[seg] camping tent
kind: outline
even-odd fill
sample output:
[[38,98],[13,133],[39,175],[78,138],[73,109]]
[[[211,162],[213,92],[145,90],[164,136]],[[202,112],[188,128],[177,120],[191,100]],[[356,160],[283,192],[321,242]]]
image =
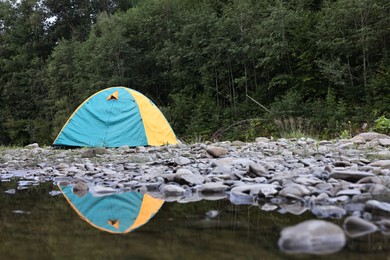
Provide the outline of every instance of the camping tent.
[[64,186],[58,185],[61,191],[68,202],[71,206],[83,220],[100,230],[112,233],[128,233],[148,222],[160,209],[164,202],[163,200],[154,198],[147,194],[142,194],[135,192],[128,192],[96,197],[89,192],[80,197],[80,196],[73,192],[73,186]]
[[75,111],[70,117],[58,135],[53,144],[54,146],[87,147],[118,147],[126,145],[131,146],[143,146],[150,145],[155,146],[167,144],[176,144],[177,140],[174,133],[169,124],[159,109],[146,97],[142,94],[134,90],[123,87],[111,87],[98,92],[85,100]]

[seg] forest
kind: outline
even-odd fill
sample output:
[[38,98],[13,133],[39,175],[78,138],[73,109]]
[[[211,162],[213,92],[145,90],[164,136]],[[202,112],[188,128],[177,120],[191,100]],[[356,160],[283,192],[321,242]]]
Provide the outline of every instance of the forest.
[[178,137],[185,141],[234,139],[249,141],[258,136],[279,136],[292,133],[327,138],[345,137],[361,131],[375,130],[379,118],[386,121],[390,113],[390,2],[386,0],[75,0],[1,0],[0,8],[0,145],[24,145],[34,142],[44,145],[50,145],[70,115],[87,97],[104,88],[114,86],[125,86],[140,91],[152,100],[163,112]]

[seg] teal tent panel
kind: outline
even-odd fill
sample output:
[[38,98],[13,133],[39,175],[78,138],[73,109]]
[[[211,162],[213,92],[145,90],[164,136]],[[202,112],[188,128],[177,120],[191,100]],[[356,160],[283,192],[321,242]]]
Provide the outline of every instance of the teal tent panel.
[[[119,233],[123,233],[133,225],[139,214],[143,200],[144,195],[136,192],[129,192],[118,194],[113,194],[108,196],[94,197],[90,192],[86,193],[83,197],[79,197],[72,192],[72,186],[64,186],[60,188],[68,200],[81,217],[85,219],[92,224],[101,229]],[[113,220],[120,222],[117,228],[110,224],[109,221],[115,221]]]
[[[148,143],[140,112],[137,104],[129,91],[122,87],[113,87],[97,93],[85,101],[76,111],[64,127],[53,145],[61,146],[96,147],[119,147],[124,145],[135,146],[143,146],[148,145]],[[115,99],[107,100],[107,97],[118,90],[118,100]]]

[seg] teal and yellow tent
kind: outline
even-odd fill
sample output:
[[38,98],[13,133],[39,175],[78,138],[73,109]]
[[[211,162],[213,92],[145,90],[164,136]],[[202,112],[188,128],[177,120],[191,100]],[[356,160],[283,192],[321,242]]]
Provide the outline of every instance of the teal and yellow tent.
[[160,209],[164,202],[163,200],[154,198],[147,194],[142,194],[135,192],[127,192],[118,194],[114,194],[105,196],[95,197],[89,192],[81,197],[75,193],[73,193],[73,186],[58,186],[68,202],[81,218],[94,227],[106,232],[119,234],[130,232],[148,222]]
[[85,100],[74,112],[67,121],[55,140],[53,146],[74,147],[118,147],[126,145],[131,146],[156,146],[168,144],[177,144],[177,139],[172,129],[162,113],[149,99],[142,94],[134,90],[123,87],[111,87],[98,92]]

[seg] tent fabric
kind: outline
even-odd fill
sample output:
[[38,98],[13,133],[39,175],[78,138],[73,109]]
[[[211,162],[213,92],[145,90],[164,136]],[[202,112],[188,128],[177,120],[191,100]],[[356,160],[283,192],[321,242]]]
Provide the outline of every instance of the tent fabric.
[[142,94],[134,90],[123,87],[113,87],[102,90],[96,93],[83,102],[70,117],[58,135],[53,144],[55,146],[94,147],[118,147],[126,145],[131,146],[156,146],[168,144],[177,144],[178,142],[172,129],[162,113],[149,99]]
[[81,218],[96,228],[100,230],[112,233],[128,233],[138,228],[148,222],[160,209],[164,202],[163,200],[154,198],[147,194],[142,194],[135,192],[128,192],[117,194],[113,194],[105,196],[95,197],[89,192],[80,197],[73,192],[73,186],[58,186],[68,202]]

